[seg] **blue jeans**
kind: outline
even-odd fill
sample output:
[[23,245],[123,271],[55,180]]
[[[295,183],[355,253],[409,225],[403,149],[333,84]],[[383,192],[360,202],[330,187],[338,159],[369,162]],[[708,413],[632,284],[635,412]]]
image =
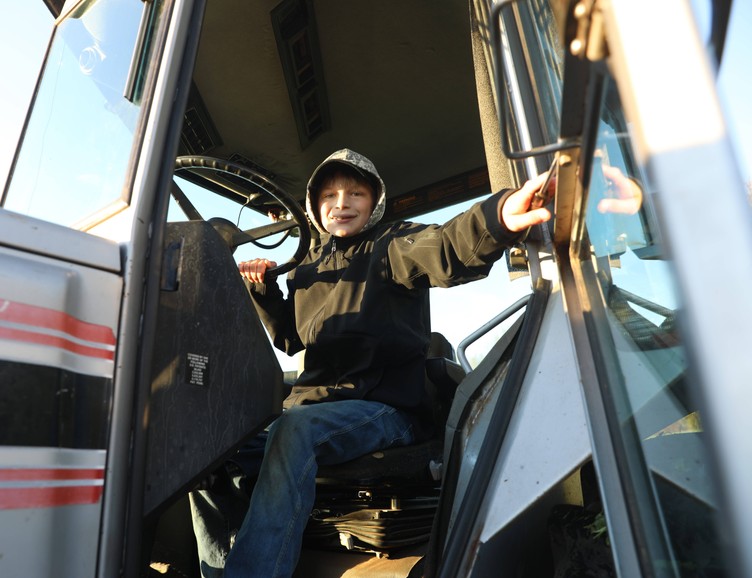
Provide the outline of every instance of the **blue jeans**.
[[[314,503],[317,466],[342,463],[373,451],[393,446],[408,445],[414,441],[410,420],[395,408],[378,402],[359,400],[342,400],[290,408],[271,425],[259,476],[252,494],[249,508],[225,563],[224,578],[274,578],[291,576],[298,561],[304,530]],[[206,559],[199,544],[203,577],[223,576],[215,564]],[[194,525],[197,516],[194,508]]]

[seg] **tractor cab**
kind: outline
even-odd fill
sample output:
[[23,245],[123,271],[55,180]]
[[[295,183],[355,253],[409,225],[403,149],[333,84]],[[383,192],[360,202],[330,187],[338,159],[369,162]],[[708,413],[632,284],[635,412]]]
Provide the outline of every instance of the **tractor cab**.
[[516,187],[547,170],[555,182],[555,196],[536,198],[555,218],[528,231],[482,281],[431,292],[431,346],[426,363],[426,387],[434,406],[435,437],[423,443],[374,453],[317,471],[317,496],[295,577],[331,577],[752,576],[751,436],[740,435],[747,416],[752,358],[745,349],[752,311],[743,288],[752,284],[752,230],[743,126],[750,120],[731,105],[744,90],[747,5],[730,1],[556,0],[327,2],[308,0],[44,0],[56,20],[0,202],[0,576],[201,577],[188,496],[207,488],[248,497],[254,477],[244,466],[252,443],[279,414],[302,361],[275,351],[256,313],[236,264],[256,256],[275,260],[279,285],[318,239],[305,214],[305,187],[313,168],[333,151],[347,146],[372,158],[387,186],[386,219],[441,224],[494,192]]

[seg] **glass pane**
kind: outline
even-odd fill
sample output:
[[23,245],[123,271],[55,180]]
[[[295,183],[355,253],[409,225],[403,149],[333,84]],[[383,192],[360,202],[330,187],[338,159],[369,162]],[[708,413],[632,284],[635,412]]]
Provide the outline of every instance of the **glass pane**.
[[[585,280],[598,289],[590,295],[600,295],[608,328],[600,328],[608,337],[593,340],[594,347],[613,347],[612,351],[603,352],[602,360],[617,360],[619,371],[607,374],[620,376],[619,383],[602,383],[603,391],[613,405],[623,447],[634,459],[621,467],[642,463],[649,478],[642,487],[649,488],[653,495],[636,495],[636,501],[644,508],[659,509],[646,518],[660,521],[661,528],[650,528],[646,535],[665,532],[670,560],[652,560],[656,568],[675,568],[681,576],[710,576],[723,569],[715,521],[715,499],[702,420],[686,375],[687,361],[682,336],[677,326],[677,314],[681,307],[670,264],[662,247],[656,216],[661,195],[652,189],[635,164],[618,94],[613,86],[609,86],[604,100],[588,195],[585,233],[581,241],[581,251],[594,266],[594,276]],[[626,474],[633,479],[642,475],[638,470]]]
[[118,201],[121,197],[140,106],[123,97],[143,11],[153,4],[127,0],[95,0],[78,9],[58,26],[50,49],[18,159],[13,171],[4,203],[5,208],[57,223],[70,226]]
[[530,4],[530,12],[521,9],[522,31],[529,60],[529,68],[533,77],[532,83],[537,101],[536,108],[544,125],[543,132],[544,144],[554,143],[559,135],[559,126],[563,69],[563,52],[560,42],[560,34],[549,2],[545,0],[532,0]]
[[[243,230],[265,226],[272,222],[271,218],[255,209],[231,200],[197,184],[176,176],[174,182],[205,221],[216,217],[226,219]],[[281,264],[292,258],[298,245],[297,231],[293,230],[288,234],[281,233],[259,240],[260,246],[249,243],[238,246],[233,254],[236,263],[257,258],[265,258]],[[190,220],[172,196],[168,210],[168,222],[178,222]],[[280,285],[283,289],[286,275],[282,275]]]
[[[549,3],[543,0],[533,0],[529,2],[519,2],[507,5],[502,11],[505,47],[511,57],[505,60],[505,73],[510,77],[506,80],[510,88],[515,87],[506,97],[507,117],[510,127],[515,127],[506,136],[511,139],[513,149],[524,149],[556,143],[559,133],[563,64],[563,51],[560,43],[557,25]],[[516,96],[517,89],[520,96]]]

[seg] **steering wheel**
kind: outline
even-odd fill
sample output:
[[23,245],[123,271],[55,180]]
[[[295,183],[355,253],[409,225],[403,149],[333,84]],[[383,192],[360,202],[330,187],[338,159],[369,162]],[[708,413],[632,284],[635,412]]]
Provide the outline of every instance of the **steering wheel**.
[[[278,186],[273,181],[256,170],[228,160],[204,156],[181,156],[176,159],[175,174],[194,182],[198,179],[215,183],[239,196],[246,197],[248,204],[260,204],[259,199],[266,195],[275,201],[269,206],[282,207],[291,218],[279,220],[270,224],[246,230],[242,230],[229,220],[219,217],[204,219],[173,180],[172,197],[191,220],[205,220],[213,226],[228,245],[233,252],[237,246],[250,242],[262,248],[270,249],[276,247],[260,244],[258,240],[283,232],[298,228],[298,245],[292,257],[286,262],[267,270],[266,274],[277,276],[292,270],[301,262],[308,250],[311,239],[311,233],[307,216],[300,204],[288,193]],[[237,178],[247,182],[238,185]]]

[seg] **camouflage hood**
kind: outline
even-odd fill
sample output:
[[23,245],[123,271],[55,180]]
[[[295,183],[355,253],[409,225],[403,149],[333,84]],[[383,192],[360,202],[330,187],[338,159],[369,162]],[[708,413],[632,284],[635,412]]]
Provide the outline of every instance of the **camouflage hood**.
[[385,185],[378,173],[374,164],[366,157],[349,149],[342,149],[335,152],[325,159],[313,172],[308,182],[306,192],[306,210],[310,220],[316,230],[323,234],[328,234],[319,221],[317,211],[314,205],[314,192],[319,183],[316,182],[317,177],[324,166],[334,163],[346,165],[354,169],[373,185],[377,201],[372,214],[361,232],[371,228],[380,221],[384,214],[386,206],[386,190]]

